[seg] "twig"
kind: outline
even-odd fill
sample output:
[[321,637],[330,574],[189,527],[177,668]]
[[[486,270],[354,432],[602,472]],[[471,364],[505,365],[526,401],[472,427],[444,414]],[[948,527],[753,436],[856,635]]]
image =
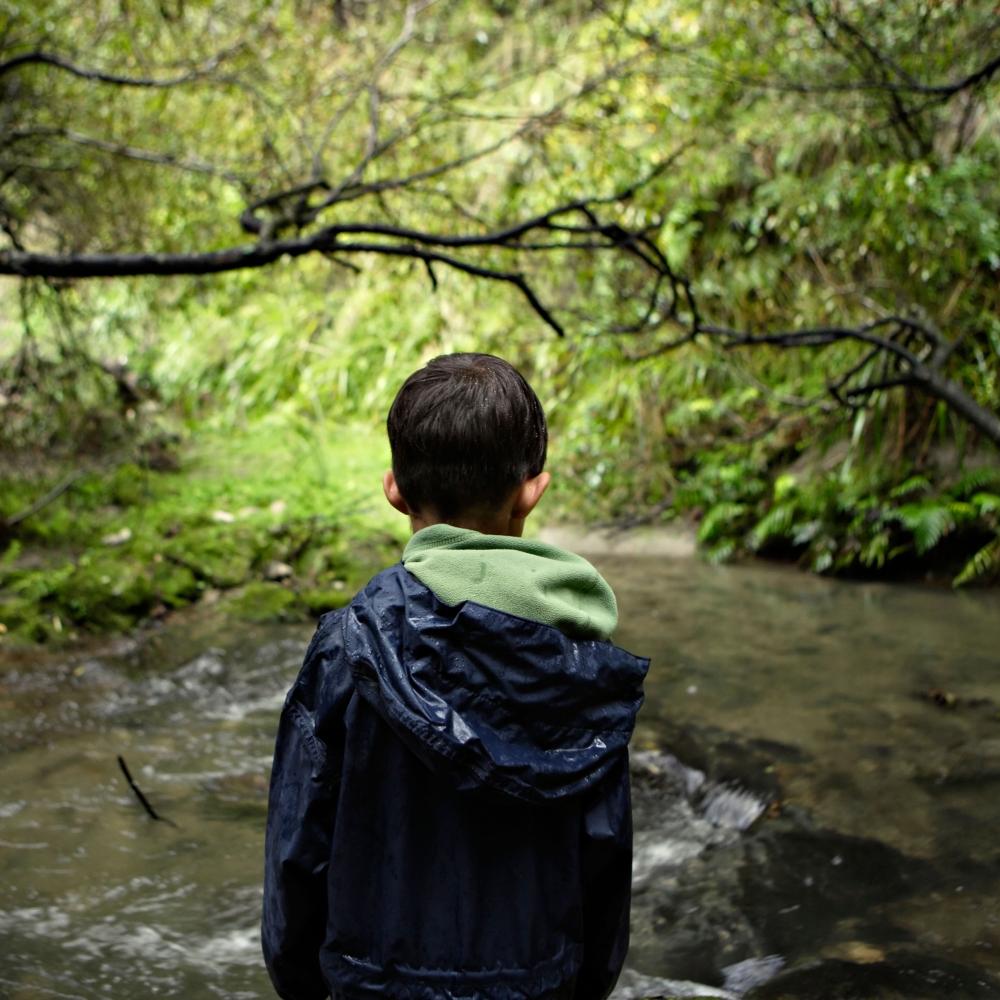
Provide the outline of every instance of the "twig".
[[123,757],[118,754],[117,759],[120,768],[128,784],[151,819],[164,822],[177,829],[177,824],[168,818],[159,815],[152,806],[144,794],[135,782]]
[[0,534],[6,532],[35,514],[54,501],[65,492],[79,479],[85,474],[85,470],[77,470],[66,477],[41,497],[37,499],[28,507],[10,517],[0,520]]

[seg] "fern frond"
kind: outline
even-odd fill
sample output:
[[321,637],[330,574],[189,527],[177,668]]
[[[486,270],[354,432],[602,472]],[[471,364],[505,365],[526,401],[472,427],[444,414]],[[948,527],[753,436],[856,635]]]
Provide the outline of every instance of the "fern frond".
[[731,540],[726,540],[708,549],[705,555],[708,562],[715,564],[720,564],[728,561],[736,553],[736,544]]
[[948,492],[958,498],[964,498],[990,487],[1000,487],[1000,466],[985,466],[966,473]]
[[958,587],[975,582],[985,582],[1000,575],[1000,536],[997,536],[974,554],[955,578],[953,582],[954,587]]
[[813,557],[812,562],[812,568],[814,572],[821,574],[826,572],[832,568],[834,564],[834,557],[832,552],[825,548]]
[[919,474],[910,477],[900,484],[892,489],[889,494],[890,498],[897,500],[918,492],[926,492],[930,487],[930,481],[924,476]]
[[818,519],[813,519],[797,526],[791,540],[794,545],[806,545],[812,542],[823,528],[823,522]]
[[860,562],[865,566],[881,568],[889,557],[890,533],[884,529],[874,534],[863,546],[859,555]]
[[1000,512],[1000,495],[988,492],[978,492],[972,496],[971,502],[977,509],[980,515],[994,514]]
[[974,503],[963,501],[951,501],[947,503],[948,509],[957,524],[962,524],[976,519],[979,515],[979,511]]
[[745,513],[747,508],[746,504],[734,502],[720,502],[711,507],[702,520],[697,533],[697,538],[700,543],[705,544],[716,540],[726,527],[741,518]]
[[755,526],[750,533],[748,539],[751,549],[758,550],[772,539],[791,535],[794,526],[795,516],[797,512],[794,504],[780,504],[773,507]]
[[924,554],[936,546],[942,538],[955,529],[957,523],[950,504],[938,502],[926,502],[903,505],[895,510],[895,518],[913,535],[915,548],[918,554]]

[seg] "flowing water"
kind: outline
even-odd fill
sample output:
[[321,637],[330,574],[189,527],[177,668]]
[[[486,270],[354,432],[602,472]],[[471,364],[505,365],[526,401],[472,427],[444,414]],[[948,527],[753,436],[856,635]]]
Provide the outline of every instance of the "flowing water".
[[[717,567],[664,555],[645,543],[633,551],[592,555],[618,591],[622,614],[619,643],[654,658],[636,740],[636,857],[633,949],[621,996],[650,993],[650,976],[712,983],[715,996],[738,996],[785,965],[786,996],[830,996],[809,987],[832,975],[869,984],[836,996],[1000,996],[1000,666],[999,595],[831,582],[768,566]],[[281,700],[298,667],[310,630],[301,627],[228,625],[191,613],[180,623],[102,649],[0,662],[0,748],[4,752],[0,806],[0,996],[10,998],[273,997],[259,958],[260,857],[271,741]],[[155,809],[171,822],[152,822],[124,781],[116,756],[122,755]],[[805,967],[809,982],[795,986],[795,969]],[[915,988],[899,993],[898,980],[910,976]]]

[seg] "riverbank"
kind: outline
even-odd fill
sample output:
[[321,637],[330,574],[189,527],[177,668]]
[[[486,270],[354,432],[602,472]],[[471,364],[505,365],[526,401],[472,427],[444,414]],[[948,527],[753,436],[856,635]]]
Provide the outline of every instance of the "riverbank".
[[[251,622],[306,621],[342,604],[375,572],[396,559],[407,536],[407,524],[382,499],[379,481],[391,458],[383,431],[364,422],[324,424],[281,409],[247,424],[198,425],[197,436],[185,438],[182,431],[134,441],[126,452],[73,455],[42,463],[8,461],[0,478],[0,524],[9,526],[0,543],[0,643],[6,647],[77,642],[89,635],[119,634],[166,619],[188,606],[218,606],[220,614]],[[627,517],[616,528],[600,492],[584,495],[571,462],[553,455],[554,486],[528,530],[586,556],[656,554],[666,558],[702,556],[716,562],[762,557],[830,575],[962,583],[961,566],[982,549],[982,583],[998,577],[990,552],[1000,567],[1000,535],[990,542],[991,527],[1000,517],[1000,469],[986,466],[962,476],[948,491],[933,494],[926,480],[910,479],[883,498],[858,496],[802,466],[793,471],[726,474],[726,489],[711,487],[714,466],[708,465],[671,507],[653,506],[647,522]],[[578,527],[601,517],[602,526]]]

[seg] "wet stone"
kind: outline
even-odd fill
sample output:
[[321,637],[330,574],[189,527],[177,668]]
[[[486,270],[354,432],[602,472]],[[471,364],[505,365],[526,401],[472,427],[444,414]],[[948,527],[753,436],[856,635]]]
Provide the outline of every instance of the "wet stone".
[[959,964],[937,956],[896,951],[879,962],[852,962],[840,960],[827,960],[788,971],[746,994],[746,1000],[995,1000],[1000,994],[1000,981],[978,968]]
[[293,567],[284,562],[276,560],[269,561],[264,569],[263,574],[264,579],[268,581],[277,582],[283,581],[291,578],[294,574]]

